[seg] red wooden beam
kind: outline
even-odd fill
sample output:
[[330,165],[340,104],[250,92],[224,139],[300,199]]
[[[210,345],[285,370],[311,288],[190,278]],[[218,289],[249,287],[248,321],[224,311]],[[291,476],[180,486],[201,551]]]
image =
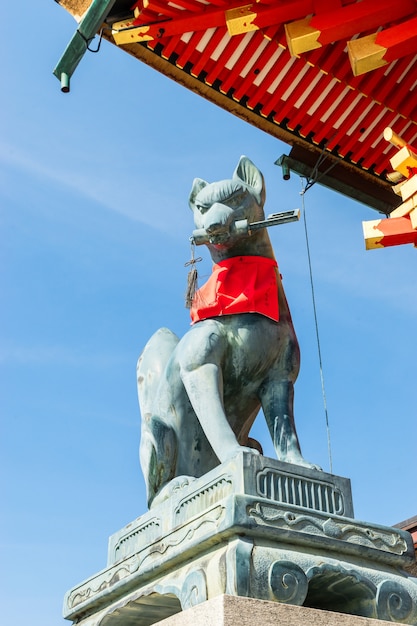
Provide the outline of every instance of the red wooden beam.
[[[159,0],[140,1],[134,5],[136,17],[113,24],[113,38],[117,44],[124,44],[145,41],[150,41],[171,36],[225,26],[226,22],[225,15],[225,7],[206,8],[201,3],[199,12],[183,10],[173,7]],[[227,9],[241,7],[241,0],[235,0],[227,4]],[[149,15],[155,16],[150,20]]]
[[180,11],[158,0],[150,0],[146,4],[146,10],[150,10],[160,14],[160,20],[145,24],[139,5],[136,10],[138,17],[113,24],[113,38],[117,44],[124,44],[145,41],[151,41],[163,37],[220,27],[226,23],[231,36],[265,28],[304,16],[314,10],[314,0],[288,0],[278,6],[261,6],[256,3],[243,6],[241,2],[229,2],[227,10],[217,8],[213,9],[202,6],[202,10],[198,12]]
[[384,55],[384,61],[389,62],[405,56],[417,52],[417,16],[398,25],[379,32],[376,37],[375,43],[380,46],[386,48],[386,52]]
[[118,45],[130,43],[154,40],[169,36],[180,35],[189,32],[201,31],[210,28],[224,26],[225,20],[225,14],[224,10],[217,10],[204,12],[200,14],[193,13],[193,14],[188,13],[183,17],[178,17],[162,20],[148,24],[143,24],[141,16],[131,20],[127,20],[115,23],[112,28],[113,38]]

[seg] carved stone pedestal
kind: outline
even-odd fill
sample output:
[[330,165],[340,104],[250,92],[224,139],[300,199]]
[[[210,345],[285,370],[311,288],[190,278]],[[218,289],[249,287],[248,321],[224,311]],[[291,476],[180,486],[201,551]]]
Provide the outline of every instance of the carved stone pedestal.
[[64,616],[83,626],[148,626],[181,611],[224,594],[277,602],[408,624],[417,624],[417,579],[409,577],[402,568],[414,560],[414,552],[410,535],[402,530],[369,524],[354,520],[349,480],[321,472],[283,463],[243,451],[229,462],[221,465],[201,478],[180,481],[169,498],[109,538],[108,567],[67,593],[64,605]]

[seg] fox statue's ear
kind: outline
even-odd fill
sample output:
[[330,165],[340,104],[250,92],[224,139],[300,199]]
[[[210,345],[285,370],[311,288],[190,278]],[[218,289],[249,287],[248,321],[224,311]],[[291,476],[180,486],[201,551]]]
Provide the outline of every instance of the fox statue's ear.
[[238,164],[233,175],[233,179],[238,179],[251,188],[259,204],[263,205],[265,201],[265,188],[263,175],[260,171],[249,158],[245,156],[241,156]]
[[202,179],[198,178],[195,178],[193,182],[189,197],[189,205],[191,209],[193,209],[195,205],[195,199],[197,195],[204,187],[208,185],[208,183]]

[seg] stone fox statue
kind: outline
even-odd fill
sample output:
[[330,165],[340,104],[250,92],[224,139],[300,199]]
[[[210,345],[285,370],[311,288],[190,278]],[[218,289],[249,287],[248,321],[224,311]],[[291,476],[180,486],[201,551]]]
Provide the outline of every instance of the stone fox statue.
[[303,459],[293,417],[293,386],[299,371],[299,348],[267,229],[258,230],[252,235],[241,233],[234,227],[237,220],[247,219],[248,223],[264,219],[265,188],[262,174],[246,156],[241,158],[231,179],[210,184],[200,179],[194,180],[189,200],[197,229],[205,229],[209,239],[208,247],[214,264],[212,277],[195,295],[191,311],[193,325],[181,340],[167,328],[160,329],[151,337],[138,361],[137,373],[139,401],[142,419],[140,458],[147,489],[148,505],[157,504],[182,483],[204,474],[220,463],[229,459],[242,449],[259,455],[260,447],[249,435],[250,429],[261,406],[279,460],[312,468],[318,467]]

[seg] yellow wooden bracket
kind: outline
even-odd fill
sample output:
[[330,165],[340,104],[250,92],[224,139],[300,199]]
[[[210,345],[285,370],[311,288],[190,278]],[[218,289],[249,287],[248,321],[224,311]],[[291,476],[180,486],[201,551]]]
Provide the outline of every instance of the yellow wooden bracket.
[[112,35],[114,40],[117,45],[121,45],[152,40],[155,38],[150,26],[136,26],[133,19],[129,20],[125,20],[117,22],[112,25]]
[[355,40],[350,40],[347,44],[348,50],[348,54],[354,76],[357,76],[384,66],[388,63],[384,58],[387,48],[376,43],[377,33],[369,35]]
[[410,176],[410,172],[415,168],[417,168],[417,154],[411,150],[411,148],[407,146],[403,146],[390,160],[390,162],[393,169],[401,173],[404,177],[408,178]]
[[225,13],[225,19],[229,34],[232,36],[258,30],[259,28],[254,22],[257,16],[257,12],[253,10],[253,3],[242,7],[226,10]]
[[321,34],[320,30],[311,26],[311,18],[305,18],[303,19],[285,24],[285,30],[287,43],[291,56],[295,56],[303,53],[312,50],[322,47],[322,44],[317,40]]
[[406,21],[373,34],[348,42],[348,52],[354,75],[356,76],[383,66],[393,61],[413,53],[417,52],[417,15]]

